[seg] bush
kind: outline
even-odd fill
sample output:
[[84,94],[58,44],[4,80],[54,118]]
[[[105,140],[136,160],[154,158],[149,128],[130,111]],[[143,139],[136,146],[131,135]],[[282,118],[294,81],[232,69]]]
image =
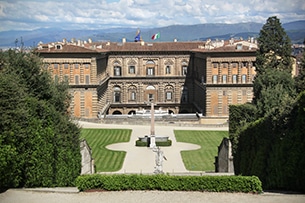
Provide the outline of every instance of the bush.
[[87,175],[79,176],[76,180],[76,185],[80,191],[85,191],[95,189],[110,191],[135,190],[151,190],[174,191],[197,191],[220,192],[227,192],[262,193],[262,186],[261,182],[257,177],[253,176],[252,177],[248,176],[180,176],[158,175],[108,175],[96,174],[94,175]]
[[[170,146],[172,145],[172,141],[170,140],[165,141],[167,142],[156,142],[156,146],[161,146],[165,147]],[[136,142],[136,146],[141,147],[149,147],[149,142],[145,142],[138,140]]]

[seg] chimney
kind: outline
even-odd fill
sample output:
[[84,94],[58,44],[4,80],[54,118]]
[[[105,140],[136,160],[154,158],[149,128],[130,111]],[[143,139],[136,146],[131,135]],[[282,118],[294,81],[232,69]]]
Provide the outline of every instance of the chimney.
[[141,46],[144,46],[145,44],[145,42],[143,41],[141,41]]
[[122,38],[122,42],[123,44],[126,43],[126,38]]

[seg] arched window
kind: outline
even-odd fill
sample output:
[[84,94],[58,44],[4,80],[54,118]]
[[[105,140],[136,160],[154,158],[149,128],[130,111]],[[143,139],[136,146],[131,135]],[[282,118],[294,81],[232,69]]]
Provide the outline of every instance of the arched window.
[[227,75],[222,75],[222,83],[225,84],[227,83]]
[[114,88],[114,102],[120,102],[121,100],[120,96],[121,98],[121,88],[117,86],[115,87]]
[[155,74],[155,65],[154,61],[150,60],[146,62],[146,75],[149,76],[154,76]]
[[243,84],[247,82],[246,81],[247,76],[245,74],[243,75],[242,76],[242,82]]
[[114,74],[112,75],[117,76],[121,76],[121,67],[120,63],[116,61],[116,63],[115,61],[113,65],[114,69],[112,70],[114,70]]
[[169,85],[168,84],[165,88],[165,101],[172,101],[173,99],[173,94],[174,90],[173,86]]
[[168,74],[172,73],[171,72],[171,68],[168,64],[165,69],[165,73]]
[[218,75],[213,75],[212,78],[212,82],[213,84],[217,84],[218,82]]
[[235,84],[237,83],[237,75],[233,75],[232,78],[232,83]]
[[188,67],[188,63],[185,61],[184,61],[180,64],[182,65],[181,70],[182,75],[185,76],[187,75]]
[[132,85],[128,88],[129,100],[132,101],[136,101],[136,90],[137,90],[136,86]]

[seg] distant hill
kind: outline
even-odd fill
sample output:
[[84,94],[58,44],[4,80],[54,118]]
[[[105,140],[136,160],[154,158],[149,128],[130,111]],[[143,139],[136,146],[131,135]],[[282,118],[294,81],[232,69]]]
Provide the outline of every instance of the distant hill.
[[[161,36],[157,41],[172,41],[175,39],[179,41],[191,41],[211,39],[222,39],[226,40],[232,38],[230,37],[247,39],[249,37],[257,37],[263,25],[263,24],[258,23],[218,24],[176,25],[157,28],[145,29],[141,29],[141,36],[144,41],[151,42],[151,36],[156,33],[160,32]],[[109,41],[120,42],[124,37],[128,41],[134,41],[137,29],[135,28],[116,28],[96,30],[65,30],[62,28],[49,28],[47,29],[41,29],[30,31],[8,31],[0,32],[0,47],[15,47],[15,41],[18,40],[17,44],[19,44],[20,46],[21,38],[25,46],[36,46],[40,41],[44,43],[50,42],[61,41],[65,38],[70,41],[73,38],[83,40],[88,40],[89,37],[94,41]],[[303,43],[305,36],[305,20],[303,21],[298,21],[287,23],[282,25],[286,31],[293,43]]]

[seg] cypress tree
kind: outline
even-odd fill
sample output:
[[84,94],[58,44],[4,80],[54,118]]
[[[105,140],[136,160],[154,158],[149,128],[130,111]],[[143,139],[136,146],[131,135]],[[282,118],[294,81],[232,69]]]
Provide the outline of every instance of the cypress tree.
[[261,117],[273,114],[277,114],[282,111],[293,102],[296,95],[294,81],[291,74],[292,68],[291,52],[292,52],[290,39],[282,27],[279,19],[275,16],[274,16],[267,19],[266,23],[260,32],[258,40],[259,46],[256,56],[256,61],[255,65],[256,69],[256,75],[253,88],[254,94],[253,102],[256,106],[258,111],[258,116]]

